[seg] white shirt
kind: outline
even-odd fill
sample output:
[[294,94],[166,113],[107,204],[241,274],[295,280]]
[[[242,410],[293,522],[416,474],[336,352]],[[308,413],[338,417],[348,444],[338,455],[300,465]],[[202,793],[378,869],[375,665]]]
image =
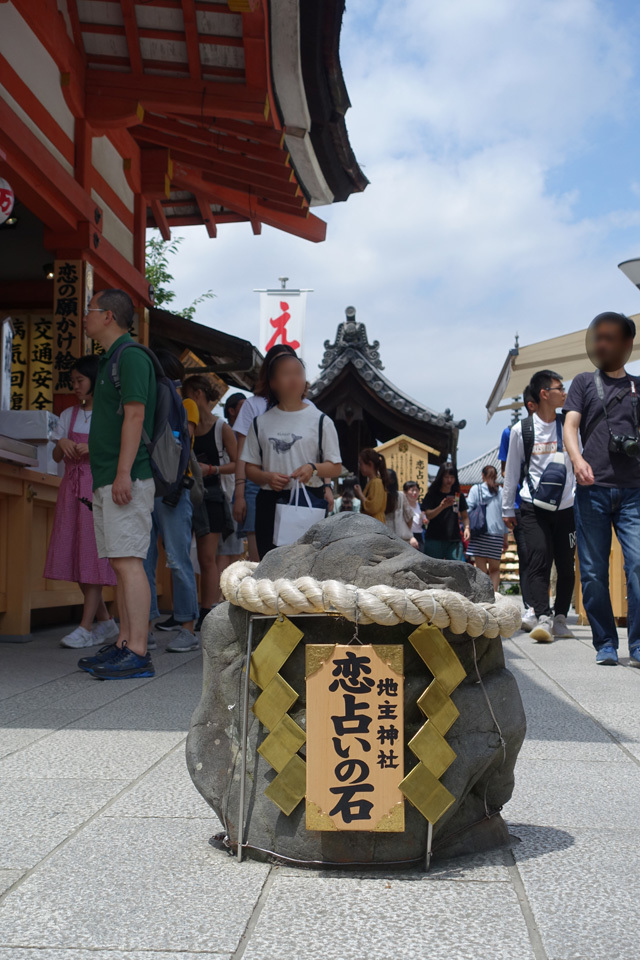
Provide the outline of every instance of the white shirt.
[[[319,461],[319,421],[322,414],[314,405],[306,405],[301,411],[283,411],[276,406],[259,416],[256,422],[257,431],[252,425],[247,435],[240,459],[259,466],[265,471],[288,475],[308,462],[315,463]],[[338,438],[335,425],[326,415],[322,423],[322,437],[323,461],[340,464],[341,458]],[[314,475],[308,486],[322,486],[322,479]],[[291,489],[296,483],[290,480],[285,489]],[[262,489],[270,489],[267,483]]]
[[[57,441],[63,438],[68,438],[70,430],[72,416],[75,406],[71,406],[64,409],[58,419],[58,422],[52,432],[52,439]],[[82,435],[89,434],[92,415],[92,410],[87,410],[80,408],[77,415],[74,432]]]
[[[263,397],[254,395],[247,398],[241,407],[233,427],[234,432],[239,435],[248,436],[253,420],[267,411],[267,400]],[[304,399],[303,403],[314,406],[311,401]]]
[[[519,421],[511,430],[508,454],[505,469],[502,503],[502,513],[504,517],[513,517],[515,513],[514,503],[524,458],[524,445],[522,435],[522,425]],[[557,452],[557,434],[556,421],[549,423],[542,420],[537,414],[533,414],[534,440],[529,471],[533,483],[536,488],[545,469]],[[563,510],[573,505],[575,490],[575,479],[570,458],[564,448],[564,458],[567,474],[561,503],[559,509]],[[524,478],[520,493],[521,501],[533,502],[533,496],[529,487],[528,478]]]

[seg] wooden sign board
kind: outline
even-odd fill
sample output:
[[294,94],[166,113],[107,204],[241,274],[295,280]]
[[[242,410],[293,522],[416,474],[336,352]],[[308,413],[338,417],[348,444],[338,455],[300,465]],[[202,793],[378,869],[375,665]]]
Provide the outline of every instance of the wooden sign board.
[[306,757],[307,761],[306,826],[308,830],[346,830],[402,832],[404,828],[404,798],[398,787],[404,775],[403,645],[306,645]]

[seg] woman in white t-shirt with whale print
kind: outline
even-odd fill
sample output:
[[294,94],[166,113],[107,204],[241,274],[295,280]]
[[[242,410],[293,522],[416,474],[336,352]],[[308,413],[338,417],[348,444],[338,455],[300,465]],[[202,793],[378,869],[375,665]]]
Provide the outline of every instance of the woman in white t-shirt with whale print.
[[255,529],[258,552],[261,558],[275,546],[273,542],[276,504],[289,502],[290,491],[297,481],[306,486],[314,506],[326,506],[324,495],[324,480],[340,476],[342,467],[338,438],[334,423],[314,406],[303,401],[307,386],[304,364],[292,350],[278,354],[270,362],[267,373],[269,387],[268,410],[256,418],[248,432],[241,456],[246,465],[247,478],[261,487],[257,496]]

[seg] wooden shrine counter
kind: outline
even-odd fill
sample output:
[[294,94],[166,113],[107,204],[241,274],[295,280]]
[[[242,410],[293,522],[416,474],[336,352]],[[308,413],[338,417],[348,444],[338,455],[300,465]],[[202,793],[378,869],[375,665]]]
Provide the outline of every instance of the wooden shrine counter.
[[[82,592],[76,584],[46,579],[42,577],[61,478],[0,461],[0,636],[27,636],[30,632],[32,611],[67,606],[81,605],[83,600]],[[170,578],[166,569],[164,554],[162,550],[158,567],[158,592],[170,607],[171,601]],[[105,587],[103,593],[106,602],[115,600],[115,590]]]

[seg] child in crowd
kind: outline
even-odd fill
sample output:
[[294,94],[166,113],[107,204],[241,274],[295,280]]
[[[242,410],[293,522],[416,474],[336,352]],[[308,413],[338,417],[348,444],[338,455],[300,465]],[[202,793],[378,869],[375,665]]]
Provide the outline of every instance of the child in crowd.
[[235,531],[230,505],[221,483],[221,477],[234,474],[237,454],[236,438],[230,426],[211,412],[219,397],[207,375],[195,374],[184,380],[182,396],[195,402],[199,415],[199,422],[195,431],[194,452],[201,465],[204,485],[204,502],[194,512],[193,527],[196,537],[201,579],[200,615],[195,630],[200,630],[203,620],[219,599],[219,571],[217,563],[218,544],[221,536],[225,539]]
[[387,497],[390,481],[387,470],[385,457],[373,448],[366,448],[361,451],[359,458],[359,471],[367,480],[364,492],[359,484],[355,485],[354,490],[355,496],[361,501],[361,511],[385,524],[386,519]]
[[96,356],[85,356],[76,361],[71,372],[71,384],[78,402],[64,410],[59,420],[53,457],[56,462],[64,461],[65,471],[58,493],[52,533],[43,576],[47,579],[78,582],[84,596],[84,607],[80,625],[61,640],[62,646],[76,649],[109,642],[118,636],[118,626],[110,616],[102,598],[102,586],[116,586],[116,578],[108,560],[98,558],[91,507],[93,484],[88,452],[88,439],[92,414],[93,396],[99,360]]
[[266,381],[268,385],[267,410],[254,421],[247,435],[241,457],[245,465],[247,479],[261,486],[256,499],[255,528],[258,553],[261,559],[273,546],[276,504],[288,502],[296,480],[306,485],[313,505],[327,507],[323,478],[339,477],[342,467],[337,432],[332,421],[304,399],[307,388],[304,364],[290,347],[271,356],[266,369]]
[[385,514],[387,526],[399,537],[416,548],[417,542],[412,535],[413,508],[403,491],[399,490],[398,478],[395,470],[388,468],[389,484]]

